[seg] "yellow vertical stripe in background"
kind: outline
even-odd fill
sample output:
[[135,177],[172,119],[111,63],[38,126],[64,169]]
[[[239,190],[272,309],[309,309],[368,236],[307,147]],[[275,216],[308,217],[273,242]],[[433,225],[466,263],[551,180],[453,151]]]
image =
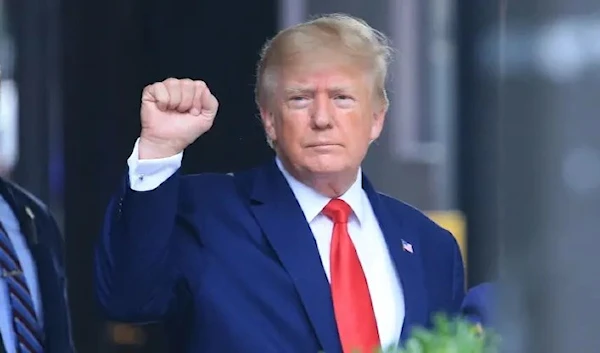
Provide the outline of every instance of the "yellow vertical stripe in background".
[[467,253],[466,234],[466,223],[464,215],[459,211],[450,210],[448,211],[430,211],[426,212],[426,215],[440,226],[453,234],[458,243],[466,266]]

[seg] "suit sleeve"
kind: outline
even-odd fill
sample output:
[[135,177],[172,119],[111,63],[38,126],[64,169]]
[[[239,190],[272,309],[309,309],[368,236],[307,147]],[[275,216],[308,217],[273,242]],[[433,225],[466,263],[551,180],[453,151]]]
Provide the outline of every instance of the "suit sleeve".
[[[162,319],[175,303],[174,289],[180,277],[171,256],[172,234],[175,228],[175,221],[178,207],[179,175],[176,171],[181,161],[181,157],[165,161],[152,161],[142,174],[137,159],[137,149],[135,148],[128,162],[129,172],[123,179],[119,189],[112,198],[107,208],[100,238],[95,250],[94,271],[96,296],[101,308],[109,319],[125,322],[148,322]],[[131,183],[134,179],[140,181],[136,187],[137,191],[132,190]],[[148,185],[154,183],[158,185]]]
[[464,299],[465,295],[466,288],[465,275],[464,264],[461,252],[459,247],[455,239],[453,238],[454,242],[454,246],[453,277],[453,295],[452,300],[453,310],[456,314],[460,312],[461,305]]
[[470,289],[467,293],[462,304],[461,311],[465,317],[475,323],[478,323],[484,326],[490,325],[493,317],[493,309],[495,293],[494,283],[487,282],[478,285]]

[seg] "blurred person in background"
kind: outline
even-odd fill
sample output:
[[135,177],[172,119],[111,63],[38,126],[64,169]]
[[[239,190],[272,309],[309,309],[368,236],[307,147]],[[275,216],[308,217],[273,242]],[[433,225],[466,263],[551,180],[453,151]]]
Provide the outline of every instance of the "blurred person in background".
[[471,321],[484,327],[489,327],[493,325],[494,317],[494,306],[496,305],[497,295],[497,283],[493,282],[484,282],[469,289],[462,304],[461,309],[462,314]]
[[[0,176],[0,353],[70,353],[74,352],[71,335],[65,272],[65,263],[64,240],[55,221],[44,204],[24,189]],[[7,98],[0,95],[0,101]],[[4,148],[6,144],[0,144]]]
[[[6,72],[0,72],[0,176],[5,177],[9,177],[15,167],[18,156],[18,91],[16,83]],[[7,54],[5,53],[12,48],[5,48],[6,44],[2,43],[0,46],[0,57],[4,58]],[[6,39],[0,33],[0,40],[5,41]]]
[[12,80],[2,80],[0,83],[0,168],[0,176],[5,177],[9,177],[15,166],[18,158],[18,101],[16,83]]
[[385,84],[390,51],[385,36],[358,19],[343,15],[327,15],[284,30],[265,45],[257,69],[256,99],[267,136],[278,157],[252,170],[227,175],[211,174],[184,176],[179,173],[184,149],[211,128],[219,105],[205,82],[173,78],[147,86],[142,93],[141,116],[142,131],[128,160],[128,171],[107,209],[105,225],[96,250],[95,267],[96,295],[103,310],[110,319],[135,323],[164,321],[173,352],[269,352],[330,353],[371,352],[378,346],[397,346],[417,324],[427,326],[435,312],[458,313],[464,294],[464,275],[462,258],[455,238],[413,207],[377,192],[362,172],[361,164],[371,143],[380,136],[388,106]]

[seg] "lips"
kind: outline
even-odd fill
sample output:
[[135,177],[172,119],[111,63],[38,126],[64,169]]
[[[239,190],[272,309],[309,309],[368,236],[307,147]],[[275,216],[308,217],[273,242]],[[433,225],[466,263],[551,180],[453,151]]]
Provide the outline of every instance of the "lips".
[[308,146],[309,148],[320,147],[326,147],[341,146],[340,144],[334,143],[316,143],[314,144],[309,144]]

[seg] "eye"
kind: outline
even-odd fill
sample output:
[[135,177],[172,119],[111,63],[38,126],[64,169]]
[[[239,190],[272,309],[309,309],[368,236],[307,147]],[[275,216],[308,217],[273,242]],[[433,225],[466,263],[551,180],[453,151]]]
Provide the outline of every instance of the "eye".
[[348,95],[337,95],[335,98],[335,99],[340,100],[352,100],[352,97]]
[[335,105],[341,108],[350,108],[354,106],[355,100],[352,96],[348,95],[340,94],[341,95],[336,95],[334,98]]
[[293,96],[288,99],[291,101],[296,102],[300,102],[307,99],[307,97],[303,96]]
[[293,108],[296,109],[302,109],[306,107],[310,104],[310,98],[306,96],[292,96],[288,98],[288,105]]

